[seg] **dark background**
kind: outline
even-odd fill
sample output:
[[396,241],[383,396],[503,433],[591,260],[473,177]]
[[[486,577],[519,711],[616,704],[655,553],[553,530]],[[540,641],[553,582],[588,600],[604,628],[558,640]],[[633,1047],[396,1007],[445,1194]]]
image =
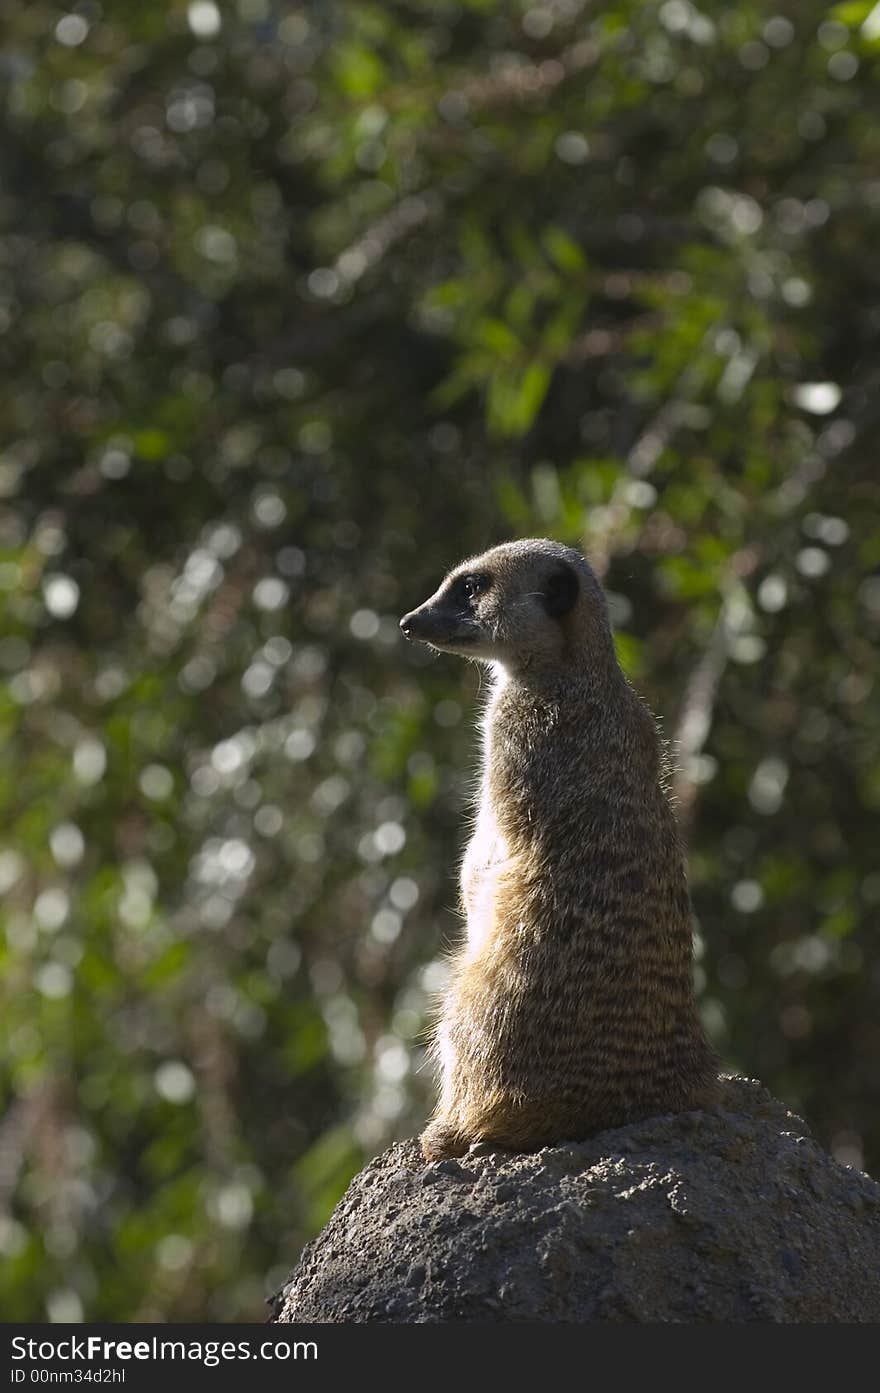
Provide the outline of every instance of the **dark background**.
[[609,588],[622,661],[679,745],[677,795],[689,843],[701,1011],[728,1067],[758,1076],[805,1115],[840,1160],[859,1166],[880,1162],[878,910],[880,499],[876,445],[880,366],[880,5],[435,1],[302,4],[30,0],[4,14],[0,458],[0,883],[3,893],[0,1089],[0,1308],[5,1319],[262,1319],[262,1306],[365,1158],[420,1126],[430,1101],[423,1035],[456,923],[456,872],[475,752],[476,670],[402,645],[396,623],[464,554],[511,535],[548,534],[584,548]]

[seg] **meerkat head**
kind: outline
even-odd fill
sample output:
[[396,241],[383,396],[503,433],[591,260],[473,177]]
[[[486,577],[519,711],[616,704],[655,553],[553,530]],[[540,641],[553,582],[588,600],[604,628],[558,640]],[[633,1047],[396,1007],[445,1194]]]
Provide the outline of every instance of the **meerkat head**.
[[502,544],[455,567],[428,601],[402,618],[400,628],[407,639],[425,642],[436,649],[499,664],[509,672],[534,672],[607,659],[613,649],[604,597],[599,582],[585,559],[576,550],[546,539],[532,539]]

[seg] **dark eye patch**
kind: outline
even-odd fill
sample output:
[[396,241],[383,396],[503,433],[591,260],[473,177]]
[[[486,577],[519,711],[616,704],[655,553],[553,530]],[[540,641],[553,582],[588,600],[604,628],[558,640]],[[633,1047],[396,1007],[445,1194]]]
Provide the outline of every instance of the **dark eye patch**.
[[491,583],[491,578],[484,574],[472,574],[458,578],[453,585],[452,593],[457,602],[468,603],[487,590]]

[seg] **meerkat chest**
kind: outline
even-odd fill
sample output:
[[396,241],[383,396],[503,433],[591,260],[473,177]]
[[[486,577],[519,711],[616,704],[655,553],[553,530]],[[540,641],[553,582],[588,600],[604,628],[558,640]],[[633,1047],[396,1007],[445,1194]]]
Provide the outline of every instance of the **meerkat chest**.
[[511,861],[510,849],[499,827],[491,805],[484,803],[480,810],[473,835],[466,849],[461,868],[461,895],[467,923],[467,951],[469,956],[476,956],[492,932],[500,879],[510,867]]
[[461,868],[461,894],[467,922],[467,956],[476,957],[496,930],[499,920],[498,911],[505,885],[518,864],[524,842],[520,824],[525,821],[516,811],[517,800],[510,789],[518,780],[516,748],[519,741],[510,738],[510,729],[515,723],[515,713],[509,710],[507,677],[498,669],[492,696],[483,721],[482,775],[478,813],[472,837],[466,849]]

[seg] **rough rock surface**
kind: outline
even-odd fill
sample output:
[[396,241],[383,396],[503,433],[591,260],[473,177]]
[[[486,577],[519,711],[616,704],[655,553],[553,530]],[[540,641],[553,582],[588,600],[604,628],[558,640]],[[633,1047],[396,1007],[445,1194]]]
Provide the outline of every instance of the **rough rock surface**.
[[303,1252],[299,1265],[275,1300],[276,1322],[710,1322],[880,1322],[880,1186],[865,1174],[839,1165],[811,1139],[804,1123],[753,1081],[730,1079],[724,1111],[663,1116],[528,1155],[487,1150],[425,1166],[416,1142],[398,1143],[356,1176],[324,1230]]

